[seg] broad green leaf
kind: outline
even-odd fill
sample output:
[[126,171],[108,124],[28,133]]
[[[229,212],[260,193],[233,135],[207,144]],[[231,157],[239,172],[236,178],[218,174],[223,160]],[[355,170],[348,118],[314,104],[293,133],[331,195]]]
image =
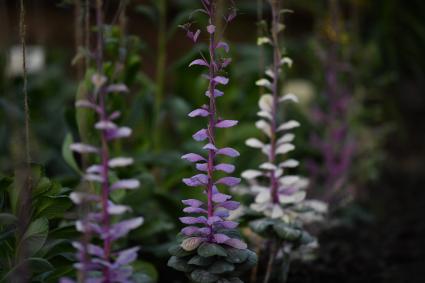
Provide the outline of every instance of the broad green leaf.
[[212,257],[204,257],[197,255],[193,256],[188,262],[188,264],[190,264],[200,266],[207,266],[211,264],[214,260]]
[[167,264],[168,266],[173,268],[179,271],[185,272],[189,272],[193,270],[193,267],[190,266],[187,262],[187,261],[181,258],[174,256],[172,256],[169,260]]
[[46,241],[48,234],[48,220],[45,218],[39,218],[30,223],[28,228],[24,234],[22,239],[18,247],[19,252],[24,250],[31,256],[38,252],[42,248]]
[[8,213],[0,213],[0,225],[9,225],[14,223],[19,220],[17,218],[15,215]]
[[225,249],[219,245],[214,243],[209,243],[205,242],[201,244],[197,251],[200,256],[204,257],[219,256],[223,256],[223,257],[227,256],[227,253]]
[[200,269],[195,269],[191,274],[191,279],[198,283],[211,283],[216,282],[219,278],[218,276],[211,273],[207,271]]
[[233,248],[227,248],[226,250],[228,255],[226,259],[228,261],[232,263],[241,263],[245,261],[248,258],[249,254],[248,250],[244,249],[244,250]]
[[300,239],[302,234],[300,230],[296,229],[293,228],[286,224],[282,222],[276,222],[274,225],[274,229],[279,237],[284,240],[289,241],[296,241]]
[[208,271],[214,274],[220,274],[233,271],[235,268],[236,267],[232,264],[223,260],[219,260],[215,262],[208,268]]
[[169,253],[174,256],[181,257],[183,257],[191,254],[191,252],[185,251],[181,246],[177,245],[176,245],[169,248]]

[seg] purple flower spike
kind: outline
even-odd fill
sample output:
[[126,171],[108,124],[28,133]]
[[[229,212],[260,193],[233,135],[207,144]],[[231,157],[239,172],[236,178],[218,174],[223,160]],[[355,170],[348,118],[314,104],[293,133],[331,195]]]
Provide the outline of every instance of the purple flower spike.
[[[80,205],[90,209],[82,218],[76,221],[76,230],[86,234],[83,242],[73,244],[77,251],[76,258],[80,261],[74,265],[81,273],[82,282],[106,282],[110,283],[117,282],[134,282],[131,265],[137,258],[139,247],[130,248],[122,251],[116,251],[116,240],[126,236],[131,231],[143,224],[143,217],[138,217],[127,220],[121,220],[122,216],[131,208],[113,202],[110,195],[113,191],[137,189],[140,185],[139,181],[135,179],[118,180],[111,183],[112,170],[132,165],[134,161],[131,157],[112,156],[111,147],[112,141],[131,136],[132,130],[127,127],[120,127],[114,122],[120,115],[119,111],[109,111],[106,106],[108,97],[116,93],[125,93],[129,91],[128,87],[105,76],[102,56],[104,43],[102,38],[103,20],[101,1],[98,1],[96,8],[98,32],[97,52],[97,72],[91,77],[94,91],[87,100],[78,100],[75,107],[83,107],[93,110],[97,115],[97,120],[93,126],[100,142],[98,147],[82,143],[75,143],[70,146],[71,150],[80,154],[96,154],[101,163],[88,166],[85,170],[84,180],[91,182],[96,189],[90,193],[82,192],[72,192],[70,198],[76,205]],[[74,282],[70,279],[63,278],[60,282]],[[91,237],[98,245],[90,244]]]
[[[235,235],[234,231],[228,231],[237,228],[239,223],[227,220],[231,211],[236,210],[240,205],[237,201],[231,201],[231,196],[220,192],[217,186],[232,187],[240,183],[240,178],[226,176],[219,178],[223,173],[232,174],[235,170],[235,166],[227,163],[220,163],[219,159],[223,157],[236,157],[240,155],[238,151],[229,147],[220,147],[216,142],[218,129],[227,129],[237,125],[239,121],[218,117],[216,100],[225,94],[220,88],[229,84],[230,80],[226,75],[225,69],[231,62],[231,58],[224,58],[219,55],[229,53],[230,48],[227,43],[219,40],[222,36],[216,22],[217,18],[223,18],[230,21],[236,16],[234,8],[230,14],[223,17],[217,17],[216,12],[216,0],[201,0],[203,9],[198,10],[209,16],[207,26],[201,30],[206,30],[209,35],[209,43],[208,54],[201,54],[201,59],[195,59],[188,66],[200,66],[208,68],[208,73],[202,76],[208,80],[209,84],[205,94],[208,99],[208,103],[190,112],[188,117],[205,117],[208,124],[191,136],[195,141],[204,142],[203,149],[206,154],[187,153],[181,158],[195,164],[196,169],[202,173],[182,180],[188,187],[204,187],[205,202],[198,200],[191,199],[183,201],[185,213],[191,213],[195,216],[187,216],[180,218],[181,222],[188,225],[181,231],[185,238],[180,246],[187,251],[194,251],[200,246],[205,246],[205,242],[218,244],[228,248],[234,247],[240,249],[246,249],[246,245],[240,239],[235,239],[225,233]],[[193,40],[195,35],[190,29],[190,24],[183,26],[188,36]],[[192,280],[199,282],[191,276]]]

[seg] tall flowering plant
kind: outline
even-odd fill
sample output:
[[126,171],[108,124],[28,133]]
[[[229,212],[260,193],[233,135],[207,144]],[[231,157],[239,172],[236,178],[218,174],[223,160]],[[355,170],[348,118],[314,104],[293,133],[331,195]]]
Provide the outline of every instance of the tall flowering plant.
[[[224,119],[218,115],[216,100],[224,94],[219,88],[228,84],[229,79],[223,75],[225,69],[230,63],[232,59],[219,56],[218,49],[222,49],[225,54],[229,52],[229,45],[220,39],[216,26],[216,10],[217,0],[200,0],[203,8],[198,10],[208,16],[208,24],[206,29],[209,39],[208,55],[201,54],[201,58],[194,60],[189,66],[198,66],[206,68],[207,72],[204,76],[209,82],[208,89],[205,94],[208,98],[208,103],[189,113],[189,117],[202,117],[207,118],[207,126],[194,134],[193,138],[197,141],[207,143],[202,147],[206,154],[187,153],[181,157],[185,160],[194,163],[196,168],[200,173],[182,180],[188,187],[203,187],[206,197],[206,202],[196,199],[183,200],[184,212],[192,215],[180,218],[181,222],[187,225],[181,232],[181,244],[170,249],[171,256],[168,265],[187,274],[193,281],[205,283],[212,282],[241,282],[238,276],[256,263],[256,254],[247,249],[247,244],[242,241],[236,230],[238,223],[227,219],[229,211],[236,210],[240,204],[231,200],[231,196],[219,191],[220,186],[232,187],[240,183],[240,179],[235,177],[227,176],[219,178],[215,175],[219,172],[230,174],[234,172],[236,166],[226,163],[220,163],[218,159],[222,156],[233,157],[239,156],[238,150],[228,147],[220,147],[216,142],[217,130],[237,126],[237,121]],[[183,26],[189,38],[196,43],[202,30],[192,30],[190,25]],[[224,17],[227,24],[235,18],[236,14],[235,8],[231,6],[230,13]]]
[[296,149],[293,143],[295,135],[290,131],[300,126],[299,122],[294,120],[284,121],[281,104],[298,102],[298,98],[293,94],[280,95],[282,80],[282,74],[286,67],[291,67],[293,61],[282,54],[280,43],[280,34],[283,30],[281,4],[280,0],[270,0],[272,19],[269,36],[259,38],[257,43],[270,45],[273,52],[273,58],[272,65],[265,71],[265,77],[257,81],[257,85],[262,87],[270,93],[262,94],[259,101],[260,111],[256,114],[260,117],[255,126],[266,135],[267,141],[262,141],[256,138],[251,138],[246,141],[247,146],[260,149],[266,156],[266,161],[260,165],[258,169],[245,170],[242,175],[249,185],[249,193],[254,195],[255,200],[250,206],[250,226],[253,231],[268,239],[264,258],[268,258],[268,263],[264,273],[264,283],[269,281],[278,256],[286,267],[290,249],[315,241],[303,228],[304,223],[321,219],[322,215],[326,210],[326,205],[317,201],[306,200],[306,190],[308,183],[308,179],[289,173],[300,164],[296,159],[287,159],[287,154]]
[[[93,184],[95,189],[91,192],[73,192],[70,196],[75,204],[89,208],[87,213],[81,219],[76,222],[76,228],[85,235],[84,240],[73,244],[77,251],[78,262],[74,265],[81,275],[80,282],[102,282],[106,283],[119,282],[135,282],[132,278],[133,272],[131,265],[137,258],[139,247],[134,247],[119,251],[115,250],[114,242],[126,236],[128,232],[140,226],[143,221],[142,216],[125,220],[118,220],[131,209],[124,205],[116,204],[111,198],[111,193],[120,190],[130,190],[137,189],[140,185],[138,180],[132,179],[113,180],[113,170],[131,165],[134,159],[128,157],[111,157],[110,145],[116,140],[129,137],[132,132],[131,128],[118,126],[115,122],[120,116],[120,111],[108,111],[107,100],[110,95],[129,92],[127,86],[120,83],[115,83],[103,73],[103,32],[102,5],[101,0],[97,0],[97,49],[95,53],[97,65],[96,73],[92,76],[91,81],[93,91],[87,100],[80,100],[76,102],[76,107],[87,108],[94,111],[97,117],[97,121],[94,125],[94,129],[98,132],[100,146],[82,143],[75,143],[71,145],[71,150],[81,154],[94,154],[98,163],[92,165],[85,169],[83,180]],[[62,279],[62,282],[73,282],[69,279]]]

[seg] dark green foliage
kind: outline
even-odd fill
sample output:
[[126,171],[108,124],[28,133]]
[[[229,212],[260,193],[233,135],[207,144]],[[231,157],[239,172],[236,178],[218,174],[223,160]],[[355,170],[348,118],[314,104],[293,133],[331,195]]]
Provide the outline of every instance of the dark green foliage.
[[[64,212],[71,207],[71,203],[67,196],[68,190],[63,188],[57,183],[45,177],[42,168],[35,164],[31,169],[31,188],[30,194],[31,202],[25,206],[22,202],[23,190],[30,189],[22,184],[21,179],[26,176],[17,171],[16,177],[0,177],[0,208],[2,212],[0,216],[0,266],[0,282],[16,279],[24,269],[29,271],[26,275],[33,282],[57,282],[59,278],[72,270],[73,249],[70,244],[70,236],[75,236],[73,227],[63,225],[59,226],[59,222],[64,216]],[[29,212],[25,214],[21,214],[24,209]]]
[[249,225],[253,231],[263,236],[274,237],[286,242],[292,243],[297,245],[302,244],[307,244],[314,241],[314,238],[306,231],[297,225],[291,225],[284,222],[280,219],[262,218],[249,222]]
[[169,251],[172,256],[168,262],[168,266],[183,272],[192,280],[199,283],[211,282],[243,282],[237,278],[257,263],[257,257],[255,253],[247,249],[243,250],[236,249],[228,246],[205,242],[196,249],[190,252],[185,250],[179,246],[174,246],[169,249]]

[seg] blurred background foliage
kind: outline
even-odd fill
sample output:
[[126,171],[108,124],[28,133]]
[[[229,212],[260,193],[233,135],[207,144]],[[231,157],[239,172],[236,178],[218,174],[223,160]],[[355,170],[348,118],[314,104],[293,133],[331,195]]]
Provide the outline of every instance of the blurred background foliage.
[[[311,144],[312,133],[323,134],[327,125],[318,128],[311,113],[314,107],[326,106],[324,66],[317,50],[327,50],[322,38],[337,42],[340,59],[350,69],[340,83],[347,87],[351,98],[346,122],[356,142],[356,148],[345,185],[351,197],[362,203],[370,197],[368,187],[381,181],[382,166],[386,161],[419,173],[421,166],[413,151],[422,152],[423,136],[417,135],[413,141],[409,133],[411,129],[424,132],[424,123],[411,123],[423,110],[424,69],[425,63],[425,26],[422,22],[425,1],[377,0],[339,0],[341,31],[335,36],[335,28],[329,20],[329,5],[333,1],[285,0],[283,5],[295,12],[285,15],[286,29],[284,37],[285,53],[294,60],[294,66],[285,79],[284,90],[296,93],[300,97],[301,105],[287,110],[286,117],[300,120],[303,126],[297,129],[295,158],[302,161],[301,173],[309,177],[308,160],[314,160],[319,166],[323,165],[322,155]],[[192,47],[178,26],[187,22],[190,13],[200,5],[197,0],[150,1],[144,0],[121,1],[107,0],[106,7],[108,29],[106,35],[107,68],[114,70],[117,59],[124,69],[119,78],[131,88],[130,94],[113,99],[114,108],[124,110],[120,123],[133,127],[134,133],[130,140],[113,148],[114,152],[134,157],[136,166],[121,174],[140,178],[143,189],[115,197],[132,206],[134,214],[145,216],[146,223],[130,235],[130,242],[142,245],[141,259],[154,265],[141,263],[140,269],[145,270],[154,279],[181,278],[166,267],[167,249],[181,226],[176,220],[181,213],[180,200],[198,193],[181,186],[181,178],[191,175],[192,169],[179,158],[184,153],[201,149],[190,137],[202,125],[186,117],[192,108],[205,103],[206,81],[201,78],[198,70],[187,69],[187,65],[205,46]],[[80,156],[73,155],[66,149],[71,140],[92,139],[89,129],[90,116],[82,110],[74,110],[74,100],[87,92],[87,81],[92,71],[89,67],[84,76],[78,70],[84,66],[84,57],[90,50],[76,47],[74,0],[29,0],[27,5],[28,45],[41,47],[44,64],[29,73],[28,84],[30,103],[32,160],[43,167],[46,175],[57,186],[77,188],[80,181],[78,167],[85,163]],[[260,134],[255,127],[258,97],[261,93],[254,83],[268,64],[269,53],[256,45],[260,6],[263,17],[269,17],[268,5],[255,0],[237,1],[239,16],[225,33],[230,42],[233,61],[229,70],[231,81],[218,105],[220,115],[241,121],[239,126],[221,135],[217,143],[232,146],[242,153],[235,166],[239,172],[256,166],[261,158],[260,154],[244,145],[246,139]],[[24,116],[21,75],[13,72],[13,47],[19,45],[18,26],[19,4],[13,0],[0,2],[0,171],[4,177],[0,181],[0,190],[5,200],[16,168],[22,163],[23,148],[22,133]],[[65,221],[49,220],[49,230],[55,231],[76,217],[72,208],[65,211]],[[2,200],[2,212],[13,213],[9,203]],[[387,154],[391,151],[405,157],[394,162]],[[68,189],[56,190],[47,198],[69,193]],[[309,190],[318,192],[323,184],[318,182]],[[409,151],[404,148],[407,142],[411,147]],[[44,238],[51,238],[46,229]],[[42,217],[35,212],[34,219]]]

